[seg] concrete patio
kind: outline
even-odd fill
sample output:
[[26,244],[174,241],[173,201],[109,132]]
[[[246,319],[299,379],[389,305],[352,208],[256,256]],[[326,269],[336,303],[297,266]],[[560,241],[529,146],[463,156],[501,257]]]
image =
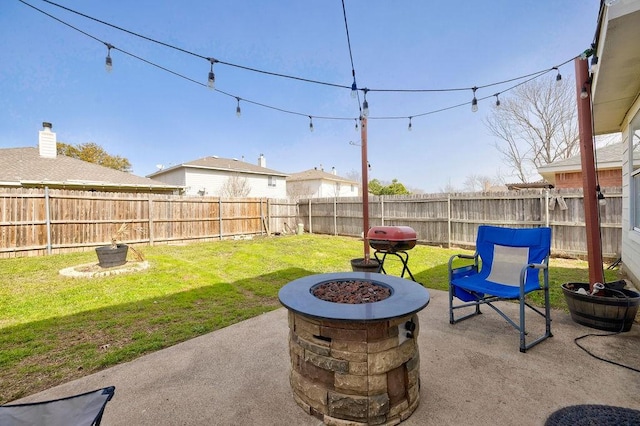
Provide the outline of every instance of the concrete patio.
[[[518,351],[518,333],[493,311],[484,308],[485,315],[451,326],[448,321],[447,292],[431,290],[431,303],[419,314],[420,330],[419,334],[421,387],[419,408],[401,425],[542,425],[550,414],[565,406],[579,404],[601,404],[640,409],[640,373],[595,359],[576,346],[572,340],[587,333],[608,334],[575,324],[564,312],[554,312],[552,327],[554,336],[523,354]],[[319,420],[307,414],[294,402],[289,384],[289,363],[287,310],[281,308],[276,310],[169,348],[27,397],[19,402],[58,398],[111,385],[116,387],[115,396],[106,409],[102,425],[321,425]],[[636,324],[630,332],[611,337],[589,337],[581,341],[595,354],[640,369],[640,325]],[[530,314],[527,318],[533,326],[543,327],[542,318]],[[508,305],[507,310],[515,311],[516,305]]]

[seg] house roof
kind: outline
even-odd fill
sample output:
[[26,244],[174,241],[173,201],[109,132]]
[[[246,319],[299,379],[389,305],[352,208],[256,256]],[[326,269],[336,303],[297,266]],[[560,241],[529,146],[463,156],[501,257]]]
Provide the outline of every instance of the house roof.
[[[604,169],[622,168],[622,157],[624,147],[622,143],[616,143],[595,149],[595,157],[597,168],[601,170]],[[551,173],[580,171],[582,168],[580,154],[566,159],[557,161],[538,168],[538,173],[544,176]]]
[[549,189],[554,188],[554,185],[546,181],[543,180],[534,182],[526,183],[512,183],[506,184],[507,190],[513,190],[536,189]]
[[598,69],[594,74],[591,93],[592,98],[595,135],[620,131],[624,118],[640,93],[640,59],[640,42],[640,1],[623,1],[608,5],[602,1],[596,37],[598,64]]
[[235,159],[226,158],[214,156],[209,156],[181,164],[157,171],[146,177],[152,178],[180,168],[202,169],[224,171],[238,172],[252,174],[279,176],[287,177],[288,175],[284,173]]
[[358,182],[335,175],[331,173],[326,172],[322,170],[314,169],[310,169],[308,170],[291,174],[287,179],[288,182],[306,181],[313,180],[326,180],[336,182],[346,183],[353,184],[359,184]]
[[38,148],[32,147],[25,148],[6,148],[0,149],[0,186],[43,186],[94,189],[147,189],[173,191],[182,187],[167,184],[88,162],[58,154],[55,158],[45,158],[40,156]]

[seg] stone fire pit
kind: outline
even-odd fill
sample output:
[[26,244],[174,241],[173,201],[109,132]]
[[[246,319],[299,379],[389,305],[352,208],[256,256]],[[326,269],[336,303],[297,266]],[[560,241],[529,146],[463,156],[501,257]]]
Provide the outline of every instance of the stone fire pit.
[[[420,383],[418,346],[416,340],[419,330],[417,313],[429,303],[429,292],[417,283],[397,277],[377,273],[346,272],[307,276],[288,283],[279,292],[279,300],[289,311],[289,342],[291,361],[290,381],[296,402],[309,414],[316,416],[326,424],[343,426],[396,424],[408,418],[418,406]],[[347,294],[335,294],[342,286]],[[377,301],[367,302],[370,294]],[[326,299],[315,297],[314,292]]]

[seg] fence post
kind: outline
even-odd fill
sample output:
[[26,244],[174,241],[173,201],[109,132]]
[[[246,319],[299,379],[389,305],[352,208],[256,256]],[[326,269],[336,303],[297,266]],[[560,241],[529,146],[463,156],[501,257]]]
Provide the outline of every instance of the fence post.
[[548,187],[545,191],[545,197],[544,201],[545,207],[545,218],[546,216],[545,225],[547,227],[549,227],[550,223],[550,219],[549,200],[550,196]]
[[49,190],[48,186],[45,186],[45,207],[46,213],[47,245],[47,254],[50,255],[52,254],[51,235],[51,228],[50,207],[50,203]]
[[222,240],[223,238],[223,218],[222,201],[222,197],[219,197],[218,205],[219,209],[219,239]]
[[338,196],[334,197],[334,235],[338,235],[337,226],[337,197]]
[[384,226],[384,196],[382,195],[380,195],[380,200],[381,218],[381,226]]
[[149,238],[149,242],[150,246],[154,246],[154,226],[153,217],[154,213],[153,204],[153,195],[150,193],[148,197],[148,218]]
[[451,248],[452,233],[451,224],[451,197],[450,193],[447,193],[447,225],[448,229],[447,230],[448,234],[447,241],[447,248]]
[[311,208],[312,204],[311,199],[310,197],[308,200],[308,213],[309,229],[309,233],[312,234],[312,215]]

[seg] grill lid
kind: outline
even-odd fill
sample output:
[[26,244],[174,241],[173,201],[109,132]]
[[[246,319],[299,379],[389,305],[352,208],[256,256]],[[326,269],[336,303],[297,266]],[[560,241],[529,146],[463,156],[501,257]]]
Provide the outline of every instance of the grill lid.
[[417,235],[414,229],[408,226],[379,226],[370,228],[367,234],[368,239],[372,240],[387,241],[397,242],[402,241],[414,241],[417,239]]

